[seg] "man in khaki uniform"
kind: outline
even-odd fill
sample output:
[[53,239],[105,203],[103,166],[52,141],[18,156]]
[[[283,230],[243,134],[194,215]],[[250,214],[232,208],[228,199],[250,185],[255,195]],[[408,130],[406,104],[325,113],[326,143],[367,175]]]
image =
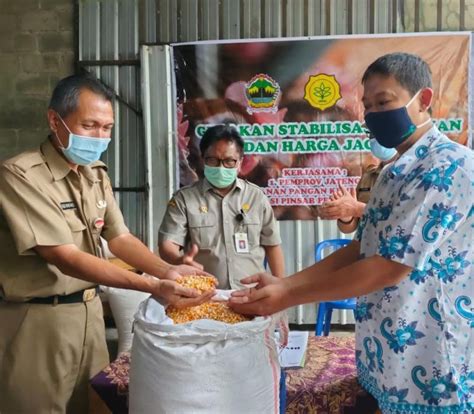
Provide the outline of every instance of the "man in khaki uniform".
[[363,173],[355,190],[351,189],[349,191],[342,186],[332,195],[331,199],[320,207],[318,211],[322,219],[337,219],[338,229],[344,233],[352,233],[357,229],[360,217],[362,217],[365,207],[370,198],[371,192],[383,168],[390,162],[394,160],[397,154],[397,150],[385,148],[375,142],[371,138],[371,147],[373,155],[381,161],[377,164],[370,164]]
[[97,160],[107,146],[113,125],[112,93],[95,79],[87,76],[71,76],[60,81],[53,93],[48,112],[48,120],[52,135],[36,150],[26,152],[4,162],[0,169],[0,414],[88,413],[88,380],[108,363],[101,303],[96,293],[98,284],[144,291],[180,306],[192,305],[208,299],[212,293],[198,297],[195,291],[182,288],[172,280],[160,280],[151,276],[140,276],[111,264],[101,258],[100,235],[108,241],[110,250],[118,257],[133,266],[151,275],[174,279],[181,274],[197,273],[196,269],[189,266],[171,266],[152,253],[136,238],[129,233],[113,195],[105,164]]
[[159,231],[159,250],[162,257],[171,263],[195,263],[194,260],[203,265],[205,270],[218,278],[220,289],[235,289],[242,286],[240,281],[243,277],[264,270],[263,265],[266,256],[273,275],[284,277],[284,261],[278,227],[268,200],[259,187],[237,177],[243,154],[243,140],[234,128],[226,125],[218,125],[207,129],[201,140],[200,148],[205,164],[204,173],[205,177],[192,185],[179,190],[170,201]]

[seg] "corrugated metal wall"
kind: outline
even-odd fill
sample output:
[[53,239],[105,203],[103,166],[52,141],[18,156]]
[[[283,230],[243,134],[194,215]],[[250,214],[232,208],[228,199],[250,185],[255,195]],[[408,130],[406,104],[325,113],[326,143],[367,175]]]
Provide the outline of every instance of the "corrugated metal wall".
[[141,32],[141,39],[147,43],[178,42],[201,40],[308,36],[338,34],[392,33],[402,32],[456,30],[474,30],[474,2],[470,0],[143,0],[140,21],[144,23]]
[[[140,92],[140,73],[138,67],[139,44],[158,44],[202,40],[306,36],[341,34],[388,33],[423,31],[458,30],[474,30],[474,0],[101,0],[83,0],[78,3],[79,12],[80,65],[96,72],[107,84],[114,87],[120,99],[117,103],[117,123],[114,142],[107,159],[126,219],[132,231],[145,240],[151,241],[155,238],[147,232],[146,225],[151,206],[156,221],[163,209],[153,205],[153,199],[165,199],[174,185],[172,174],[167,174],[167,182],[161,186],[154,184],[152,191],[163,192],[160,197],[151,198],[147,188],[146,155]],[[313,246],[317,241],[340,236],[333,223],[324,221],[308,222],[280,222],[284,243],[288,274],[314,263]],[[308,305],[291,310],[290,320],[299,323],[314,323],[315,305]],[[161,125],[162,120],[156,120],[153,113],[158,108],[162,119],[169,120],[169,106],[148,95],[147,103],[154,105],[147,122]],[[158,130],[153,138],[168,144],[170,136],[167,131]],[[172,151],[156,151],[160,158],[154,163],[164,162]],[[346,322],[341,313],[339,322]],[[154,167],[148,162],[149,173]],[[147,73],[152,78],[154,73]]]
[[146,225],[148,211],[145,172],[145,146],[143,121],[141,104],[139,47],[138,36],[138,2],[134,0],[84,0],[77,3],[78,12],[79,66],[83,69],[94,73],[116,92],[115,113],[116,120],[113,139],[104,160],[108,164],[110,176],[127,223],[133,233],[144,239],[147,237]]

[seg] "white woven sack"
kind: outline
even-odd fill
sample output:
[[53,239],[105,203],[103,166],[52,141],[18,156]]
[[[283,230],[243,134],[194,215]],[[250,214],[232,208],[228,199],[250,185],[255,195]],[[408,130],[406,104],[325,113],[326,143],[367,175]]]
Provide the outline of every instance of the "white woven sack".
[[151,294],[143,292],[117,288],[107,287],[105,290],[118,333],[118,353],[131,350],[133,337],[132,328],[135,315],[141,302],[148,298]]
[[212,414],[216,413],[229,414],[273,414],[279,412],[279,390],[280,370],[275,342],[273,338],[274,323],[271,318],[257,318],[253,320],[232,325],[208,320],[200,320],[185,324],[175,325],[166,317],[163,306],[151,298],[141,304],[135,318],[130,374],[129,405],[131,414]]

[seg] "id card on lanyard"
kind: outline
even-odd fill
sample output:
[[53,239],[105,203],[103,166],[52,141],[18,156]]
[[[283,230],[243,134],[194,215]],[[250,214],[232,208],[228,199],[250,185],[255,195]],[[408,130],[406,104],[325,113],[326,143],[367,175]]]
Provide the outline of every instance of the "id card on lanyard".
[[237,253],[249,253],[249,251],[248,238],[247,233],[239,232],[234,234],[235,248]]

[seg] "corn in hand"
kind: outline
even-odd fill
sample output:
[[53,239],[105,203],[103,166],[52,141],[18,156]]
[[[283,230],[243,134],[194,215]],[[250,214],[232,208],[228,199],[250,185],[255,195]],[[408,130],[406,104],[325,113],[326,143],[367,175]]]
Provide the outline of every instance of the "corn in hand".
[[211,276],[203,276],[205,275],[199,276],[190,275],[186,276],[182,276],[177,282],[177,283],[184,287],[188,288],[192,288],[198,290],[200,294],[201,294],[207,291],[215,289],[216,285],[216,279]]
[[[247,317],[239,314],[230,309],[225,303],[219,302],[209,302],[196,306],[187,308],[179,309],[169,306],[166,311],[167,315],[177,324],[185,323],[201,319],[210,319],[232,324],[250,320]],[[201,293],[215,288],[215,279],[208,276],[185,276],[177,281],[182,286],[196,289]]]

